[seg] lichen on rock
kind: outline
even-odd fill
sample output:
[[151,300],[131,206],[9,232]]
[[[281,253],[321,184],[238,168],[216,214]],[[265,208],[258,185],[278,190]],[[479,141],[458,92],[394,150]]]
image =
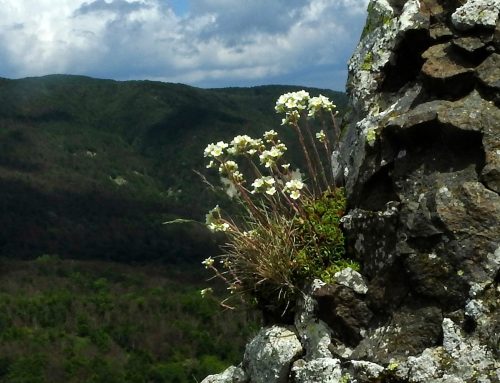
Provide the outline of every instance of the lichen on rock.
[[496,0],[468,0],[465,4],[457,9],[452,15],[452,22],[455,27],[460,30],[467,30],[476,27],[495,28],[499,16],[500,8],[500,3]]

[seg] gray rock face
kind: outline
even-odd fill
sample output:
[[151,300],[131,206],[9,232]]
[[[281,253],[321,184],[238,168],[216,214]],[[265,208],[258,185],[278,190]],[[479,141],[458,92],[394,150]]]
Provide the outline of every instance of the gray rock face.
[[[351,62],[349,84],[352,111],[346,122],[346,131],[337,157],[337,178],[344,179],[351,209],[343,220],[351,251],[362,264],[362,274],[368,280],[367,297],[357,296],[359,306],[364,302],[372,317],[355,343],[348,344],[352,350],[349,358],[368,361],[386,368],[381,374],[405,382],[455,382],[470,381],[494,382],[498,367],[500,318],[498,291],[500,252],[500,49],[498,28],[500,1],[485,0],[451,1],[427,0],[416,3],[410,0],[396,6],[386,1],[374,0],[369,8],[376,10]],[[359,59],[368,47],[378,47],[383,41],[384,59],[371,66]],[[365,315],[352,310],[351,324],[359,322]],[[371,79],[364,86],[361,79]],[[340,338],[334,330],[332,339]],[[465,360],[467,352],[475,355]],[[380,14],[391,16],[385,19]]]
[[338,383],[342,376],[342,371],[340,366],[340,362],[338,359],[326,358],[321,358],[307,362],[300,360],[296,361],[293,366],[292,371],[294,378],[294,382],[299,383]]
[[335,281],[339,284],[351,288],[355,293],[362,294],[366,294],[368,288],[364,280],[362,275],[356,271],[350,268],[346,268],[341,271],[337,272],[334,276]]
[[315,283],[298,303],[295,314],[295,329],[276,327],[265,329],[248,345],[243,366],[249,382],[456,383],[500,383],[500,22],[499,18],[500,0],[370,0],[368,19],[360,42],[349,64],[348,92],[350,99],[350,114],[346,117],[340,148],[331,156],[336,179],[344,183],[349,204],[347,213],[342,219],[348,250],[361,264],[361,276],[347,270],[336,275],[336,282],[329,285]]
[[500,10],[500,2],[497,0],[468,0],[465,4],[457,9],[452,15],[452,22],[455,27],[460,30],[467,30],[476,27],[494,28],[498,19]]
[[242,369],[238,367],[231,366],[223,372],[219,374],[207,376],[201,383],[247,383],[248,381],[245,373]]
[[303,350],[301,345],[295,333],[288,328],[276,326],[262,329],[256,337],[247,345],[244,357],[243,365],[245,370],[250,377],[251,383],[282,383],[287,381],[290,370],[291,364],[299,357]]

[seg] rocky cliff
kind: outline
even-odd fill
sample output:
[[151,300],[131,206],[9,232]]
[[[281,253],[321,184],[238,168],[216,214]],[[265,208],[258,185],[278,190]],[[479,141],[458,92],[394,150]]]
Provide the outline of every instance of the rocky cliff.
[[345,183],[350,209],[343,221],[351,252],[362,265],[362,274],[347,270],[338,275],[336,284],[326,286],[317,280],[298,305],[294,326],[274,326],[265,328],[248,344],[242,365],[206,378],[204,382],[298,383],[373,382],[456,383],[471,382],[492,383],[500,381],[500,195],[500,0],[372,0],[363,36],[349,64],[350,110],[339,151],[334,153],[334,173]]

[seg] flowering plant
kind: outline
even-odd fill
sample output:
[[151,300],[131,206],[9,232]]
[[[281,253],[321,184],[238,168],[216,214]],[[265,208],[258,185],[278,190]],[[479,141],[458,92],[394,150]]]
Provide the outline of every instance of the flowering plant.
[[[241,223],[224,215],[218,205],[206,215],[206,225],[211,231],[227,233],[227,241],[220,256],[203,261],[204,266],[226,282],[231,293],[239,293],[244,298],[256,299],[261,306],[273,303],[278,306],[288,306],[307,281],[317,278],[330,281],[336,272],[347,266],[356,267],[355,263],[345,258],[344,239],[339,224],[345,208],[345,199],[341,188],[336,187],[331,170],[331,142],[338,142],[339,132],[335,119],[335,105],[325,96],[311,97],[307,91],[284,93],[276,102],[275,111],[283,115],[282,124],[294,130],[299,140],[307,169],[305,175],[298,170],[293,171],[290,164],[284,158],[287,148],[274,130],[266,131],[260,138],[252,138],[246,135],[238,135],[229,143],[221,141],[207,145],[203,155],[210,160],[206,168],[215,169],[231,185],[244,209],[244,217]],[[323,129],[315,133],[309,121],[317,117],[321,119]],[[326,128],[328,119],[334,127],[329,132]]]

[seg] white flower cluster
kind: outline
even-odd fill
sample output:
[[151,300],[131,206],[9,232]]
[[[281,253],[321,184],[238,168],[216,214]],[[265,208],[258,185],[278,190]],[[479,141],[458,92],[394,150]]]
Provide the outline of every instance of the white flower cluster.
[[321,132],[316,133],[316,137],[321,143],[325,143],[326,141],[326,135],[324,131],[324,130],[319,131]]
[[214,262],[215,262],[213,258],[211,257],[209,257],[202,262],[202,263],[207,269],[213,266]]
[[292,124],[297,123],[300,117],[300,111],[307,109],[310,96],[308,92],[301,90],[302,91],[285,93],[279,97],[276,103],[275,109],[277,113],[284,113],[286,117],[282,119],[282,125],[288,124]]
[[202,298],[205,298],[211,295],[212,293],[213,295],[213,289],[211,288],[205,288],[200,291],[200,295],[201,293]]
[[304,186],[303,182],[297,179],[293,179],[285,183],[284,191],[289,193],[290,198],[294,199],[295,200],[299,198],[300,198],[301,194],[300,195],[300,190],[302,190]]
[[266,176],[264,177],[258,178],[251,184],[254,188],[251,192],[252,194],[259,193],[265,193],[269,195],[273,195],[276,193],[275,182],[276,182],[274,178],[270,176]]
[[336,107],[328,98],[320,94],[319,96],[310,98],[309,100],[308,107],[308,115],[309,117],[313,117],[319,112],[322,110],[331,111]]
[[275,164],[278,159],[282,157],[284,153],[287,149],[286,145],[282,143],[279,143],[272,147],[268,150],[264,150],[259,156],[260,161],[266,168],[270,168],[271,167]]
[[292,110],[303,110],[307,108],[310,97],[309,92],[302,90],[301,91],[285,93],[279,97],[276,103],[275,110],[279,113],[284,113],[288,112]]
[[208,214],[206,214],[206,219],[205,223],[206,225],[209,229],[210,230],[214,232],[223,232],[227,231],[230,227],[230,226],[227,222],[223,222],[221,218],[220,209],[218,205],[216,207],[211,210],[210,210]]
[[228,154],[248,154],[252,155],[256,153],[262,145],[262,140],[258,139],[254,139],[246,135],[239,135],[234,137],[230,144],[232,145],[228,150]]
[[286,117],[282,119],[282,125],[297,123],[303,110],[308,110],[308,117],[314,117],[320,110],[332,111],[336,106],[326,97],[320,94],[318,97],[310,97],[309,93],[303,90],[296,92],[292,92],[281,95],[278,99],[276,103],[275,109],[277,113],[284,113]]
[[[243,175],[238,169],[238,164],[234,161],[230,160],[228,161],[222,162],[219,167],[219,173],[223,176],[228,176],[233,180],[237,182],[242,182],[244,179]],[[209,167],[213,167],[213,164],[212,166]],[[213,163],[212,161],[211,164]]]
[[277,132],[273,131],[275,130],[269,130],[271,131],[266,131],[263,135],[263,137],[267,143],[271,143],[275,142],[278,136]]
[[224,153],[224,149],[225,149],[230,145],[222,141],[220,141],[215,144],[212,143],[207,146],[204,151],[204,157],[220,158]]

